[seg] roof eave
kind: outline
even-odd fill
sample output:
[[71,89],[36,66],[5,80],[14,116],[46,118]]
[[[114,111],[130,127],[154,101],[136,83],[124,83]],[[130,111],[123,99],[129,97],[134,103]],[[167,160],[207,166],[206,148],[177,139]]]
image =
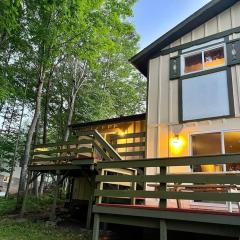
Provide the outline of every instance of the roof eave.
[[156,54],[157,51],[160,51],[167,46],[191,31],[220,13],[226,9],[230,7],[239,0],[213,0],[194,13],[189,17],[180,23],[175,27],[159,38],[130,59],[130,61],[143,75],[147,76],[147,66],[148,61],[152,56]]

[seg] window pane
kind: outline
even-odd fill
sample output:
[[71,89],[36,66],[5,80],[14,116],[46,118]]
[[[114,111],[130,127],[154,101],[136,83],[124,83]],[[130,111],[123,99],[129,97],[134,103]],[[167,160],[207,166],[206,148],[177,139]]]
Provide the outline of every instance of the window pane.
[[[222,153],[221,146],[221,133],[207,133],[205,134],[201,134],[193,135],[192,138],[192,152],[193,156],[208,155],[217,155]],[[211,172],[222,171],[223,169],[222,164],[216,164],[214,165],[204,165],[194,166],[194,171],[199,172],[203,171],[206,172]]]
[[214,155],[221,154],[221,133],[219,132],[217,133],[209,133],[192,135],[192,150],[193,156],[208,155]]
[[214,73],[192,78],[182,80],[182,115],[184,121],[191,120],[207,118],[230,115],[228,94],[227,74],[225,70],[220,72]]
[[[224,133],[224,137],[225,151],[226,154],[240,153],[240,131],[238,132],[228,132]],[[227,170],[240,170],[240,164],[227,164]]]
[[225,62],[224,57],[224,48],[222,47],[221,47],[207,51],[204,52],[204,67],[207,68],[211,68],[224,65]]
[[189,73],[202,70],[203,68],[202,52],[197,54],[186,57],[185,58],[185,67],[184,71],[185,73]]

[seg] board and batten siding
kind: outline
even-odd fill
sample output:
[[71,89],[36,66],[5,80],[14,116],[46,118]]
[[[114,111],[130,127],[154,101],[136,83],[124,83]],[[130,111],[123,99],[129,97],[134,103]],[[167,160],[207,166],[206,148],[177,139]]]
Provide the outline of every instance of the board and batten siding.
[[[236,65],[231,68],[235,114],[236,118],[211,120],[198,122],[194,122],[183,124],[179,124],[178,119],[178,80],[169,81],[169,59],[177,54],[177,52],[158,57],[150,60],[149,65],[148,107],[147,118],[147,158],[168,157],[172,156],[170,151],[169,140],[174,134],[180,132],[186,140],[184,148],[179,156],[190,155],[190,149],[189,142],[190,135],[196,132],[202,132],[226,130],[240,130],[240,65]],[[230,8],[215,17],[174,42],[169,47],[171,48],[221,32],[233,28],[240,26],[240,1]],[[240,36],[239,35],[233,34],[229,36],[231,40]]]

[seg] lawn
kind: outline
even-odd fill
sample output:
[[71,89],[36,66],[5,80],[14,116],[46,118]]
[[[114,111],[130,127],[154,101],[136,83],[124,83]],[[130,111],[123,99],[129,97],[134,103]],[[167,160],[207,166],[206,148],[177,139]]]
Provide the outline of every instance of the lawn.
[[[6,200],[0,197],[0,240],[45,240],[90,240],[91,238],[89,232],[77,228],[66,227],[52,226],[43,221],[44,220],[37,219],[38,215],[42,214],[43,210],[44,211],[49,213],[50,205],[52,201],[51,197],[47,196],[40,199],[35,199],[29,198],[27,206],[27,218],[22,221],[21,219],[17,219],[15,214],[15,210],[16,198],[10,198]],[[33,221],[30,216],[35,216],[35,219]]]
[[19,222],[16,220],[11,220],[6,218],[1,220],[0,221],[0,231],[1,237],[0,235],[1,240],[47,240],[45,239],[52,240],[89,240],[90,238],[89,234],[87,232],[73,231],[72,229],[68,229],[56,227],[49,226],[44,223],[34,223],[29,221],[25,222]]
[[[53,199],[52,195],[48,194],[49,195],[44,195],[43,197],[39,198],[32,197],[31,195],[27,198],[26,211],[29,212],[33,213],[42,212],[49,212],[53,201]],[[5,214],[10,214],[15,212],[16,203],[16,199],[15,197],[11,197],[7,199],[3,198],[0,198],[0,216],[7,215]],[[58,200],[58,205],[60,205],[64,203],[64,200]]]

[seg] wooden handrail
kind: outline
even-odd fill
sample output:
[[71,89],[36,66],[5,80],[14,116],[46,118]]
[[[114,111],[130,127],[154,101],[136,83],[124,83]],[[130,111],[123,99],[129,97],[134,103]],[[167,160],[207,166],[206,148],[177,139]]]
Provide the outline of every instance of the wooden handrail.
[[[122,190],[96,189],[95,196],[101,196],[101,199],[114,198],[121,198],[125,197],[132,198],[140,197],[147,198],[160,198],[160,207],[167,207],[166,202],[167,199],[199,200],[216,201],[231,201],[240,202],[240,192],[231,192],[230,189],[239,189],[240,181],[240,171],[230,172],[210,172],[206,173],[202,172],[198,173],[185,173],[167,174],[166,167],[179,166],[219,164],[226,164],[233,163],[240,164],[240,154],[228,154],[226,155],[205,156],[197,157],[163,158],[155,159],[121,161],[109,162],[111,161],[100,162],[97,167],[100,172],[105,169],[123,169],[130,168],[135,169],[140,168],[145,170],[143,175],[138,174],[129,176],[124,174],[118,175],[100,175],[96,176],[96,181],[100,183],[105,182],[110,183],[136,183],[134,184],[145,183],[147,187],[150,182],[158,187],[153,190],[148,188],[145,190],[135,189],[137,190],[128,189]],[[160,170],[158,174],[154,175],[149,175],[147,171],[146,171],[148,167],[158,167]],[[169,186],[180,186],[178,185],[184,184],[180,187],[186,186],[186,189],[191,191],[174,191],[174,187],[169,192]],[[191,184],[196,187],[190,188]]]
[[[66,158],[71,159],[78,158],[73,156],[69,157],[68,155],[87,154],[94,154],[94,149],[98,151],[101,156],[103,160],[112,161],[121,161],[122,159],[120,155],[116,151],[96,130],[91,131],[86,131],[79,133],[79,137],[83,139],[76,139],[76,141],[63,142],[46,144],[42,144],[33,146],[33,149],[31,153],[33,163],[38,162],[40,163],[41,161],[46,162],[47,160],[55,162],[58,162]],[[91,146],[85,146],[89,144]]]
[[103,148],[107,151],[109,155],[112,159],[113,160],[117,161],[121,161],[122,159],[121,157],[116,151],[102,136],[99,132],[95,130],[94,132],[93,130],[93,135],[95,139],[102,147]]
[[237,154],[215,155],[209,156],[188,156],[184,157],[168,158],[154,158],[133,160],[125,160],[124,162],[120,161],[110,162],[102,162],[98,164],[98,169],[105,168],[105,167],[112,168],[119,167],[117,168],[126,167],[160,167],[181,166],[201,165],[218,164],[239,163],[240,163],[240,155],[239,153]]

